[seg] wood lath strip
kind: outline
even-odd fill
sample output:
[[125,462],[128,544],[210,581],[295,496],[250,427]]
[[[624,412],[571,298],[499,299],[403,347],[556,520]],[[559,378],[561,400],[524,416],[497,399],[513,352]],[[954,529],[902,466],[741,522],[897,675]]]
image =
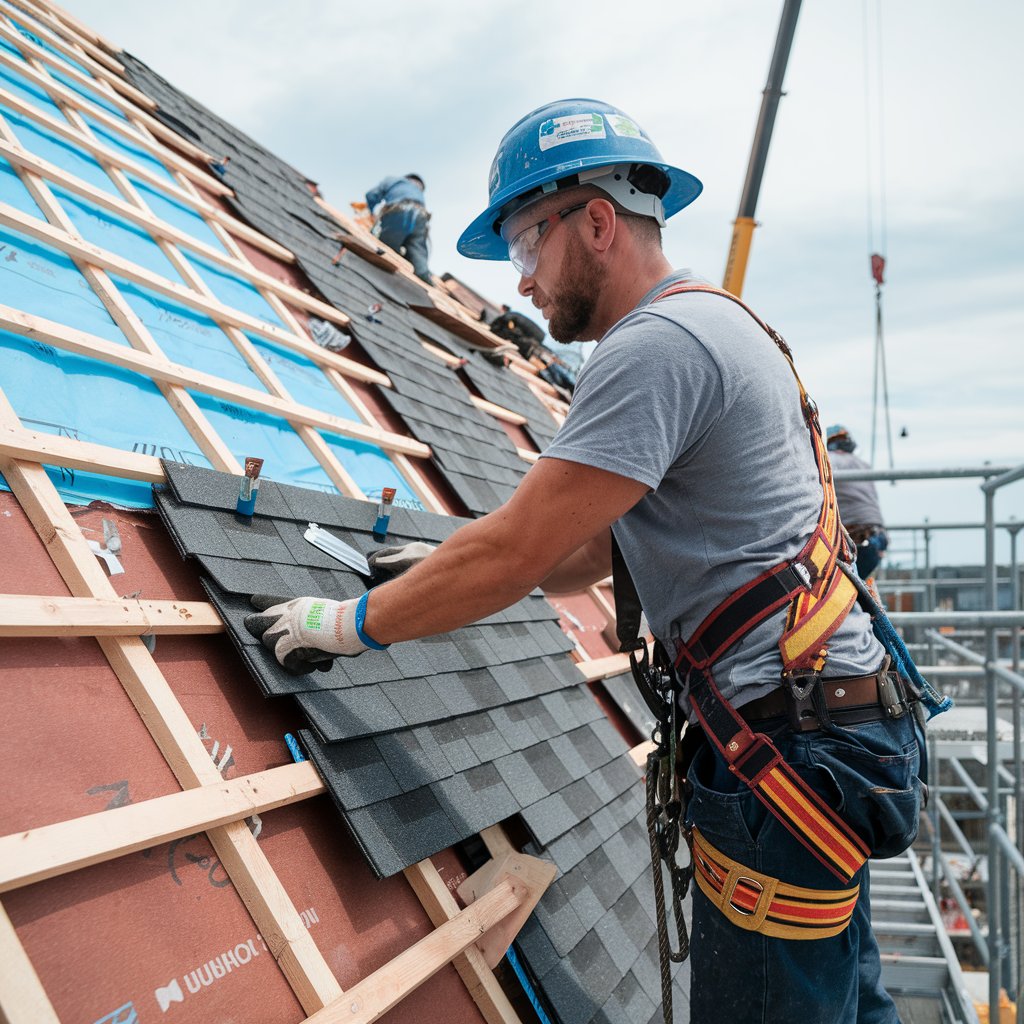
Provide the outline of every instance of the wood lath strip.
[[6,1024],[61,1024],[33,966],[26,953],[5,910],[0,906],[0,1019]]
[[[124,121],[47,74],[9,55],[4,48],[0,48],[0,65],[7,67],[46,91],[55,100],[87,115],[105,127],[126,138],[128,142],[145,150],[161,162],[173,166],[214,194],[228,196],[233,195],[233,191],[210,172],[201,169],[189,160],[164,146],[147,140],[128,130]],[[0,23],[0,36],[43,63],[57,63],[55,58],[17,32]],[[136,115],[156,125],[165,133],[170,131],[148,113],[135,109]],[[73,68],[61,68],[70,78],[82,80],[93,88],[94,84]],[[125,101],[114,99],[115,104],[126,108],[132,106]]]
[[[122,76],[125,69],[115,60],[113,68],[91,56],[82,49],[68,42],[57,32],[26,16],[15,5],[4,0],[0,0],[0,11],[10,20],[44,41],[55,50],[86,68],[95,79],[106,83],[133,102],[136,106],[151,112],[157,109],[158,105],[154,100],[133,86]],[[201,155],[203,151],[184,140],[180,140],[187,146],[192,146],[193,155]]]
[[[198,406],[185,389],[172,382],[158,382],[158,387],[212,466],[230,472],[241,472],[241,468],[234,456],[216,433]],[[125,302],[104,272],[85,261],[75,260],[76,265],[134,348],[160,357],[160,351],[146,329]],[[26,170],[18,170],[21,179],[48,220],[66,233],[73,231],[73,226],[67,214],[42,179]],[[5,118],[0,115],[0,137],[10,141],[15,137]],[[35,222],[42,227],[47,226],[39,221]],[[68,116],[79,116],[71,111]]]
[[[220,859],[305,1010],[311,1013],[334,1000],[342,991],[258,844],[244,823],[236,822],[210,829],[207,833]],[[220,774],[142,640],[135,638],[98,638],[98,643],[178,780],[186,788],[220,783]],[[74,596],[116,600],[117,596],[92,553],[78,526],[61,501],[57,491],[40,466],[0,458],[0,469]],[[18,420],[6,400],[0,397],[0,421],[15,427]]]
[[79,637],[163,635],[201,635],[222,633],[226,629],[217,612],[210,603],[168,600],[145,600],[130,598],[106,599],[96,598],[0,594],[0,637]]
[[0,140],[0,156],[15,166],[31,172],[142,228],[158,239],[164,239],[186,247],[205,259],[245,278],[258,287],[275,293],[293,305],[342,326],[347,326],[351,321],[347,315],[325,302],[254,267],[249,263],[194,238],[181,229],[159,219],[155,215],[90,184],[76,177],[16,144]]
[[115,151],[75,129],[70,123],[59,121],[37,107],[5,89],[0,88],[0,104],[23,116],[87,153],[98,161],[116,166],[195,210],[203,216],[220,222],[234,234],[275,257],[289,263],[296,263],[296,257],[287,249],[231,215],[173,184],[147,167]]
[[528,890],[523,883],[506,876],[478,900],[384,966],[345,992],[344,997],[308,1018],[308,1024],[369,1024],[379,1018],[473,944],[484,934],[515,911],[529,896]]
[[406,436],[353,422],[249,388],[167,361],[159,356],[125,347],[0,304],[0,328],[53,345],[58,348],[137,372],[155,380],[195,390],[288,420],[308,425],[416,457],[430,457],[430,447]]
[[0,892],[5,892],[216,827],[264,813],[322,794],[326,788],[310,762],[281,766],[227,781],[223,780],[146,801],[0,837]]
[[99,248],[64,229],[42,221],[0,201],[0,224],[58,250],[77,261],[120,276],[203,314],[217,321],[241,328],[307,356],[313,361],[331,365],[355,379],[390,387],[390,380],[385,374],[320,348],[311,341],[225,305],[216,299],[209,298],[184,285],[173,282],[108,251]]

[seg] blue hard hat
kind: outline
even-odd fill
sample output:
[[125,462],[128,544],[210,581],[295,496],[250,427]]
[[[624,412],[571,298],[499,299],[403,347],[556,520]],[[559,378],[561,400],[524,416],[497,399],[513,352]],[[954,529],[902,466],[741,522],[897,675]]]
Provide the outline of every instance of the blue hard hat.
[[[456,247],[463,256],[479,259],[508,259],[507,243],[500,236],[501,223],[516,210],[558,187],[567,187],[591,182],[610,190],[590,172],[622,165],[626,171],[634,165],[623,191],[610,194],[629,210],[631,196],[643,197],[648,201],[633,210],[656,217],[660,224],[696,199],[704,186],[694,175],[666,163],[658,150],[640,126],[619,109],[597,100],[576,98],[546,104],[523,117],[504,135],[491,166],[489,178],[489,207],[464,230]],[[662,174],[637,169],[654,168]]]

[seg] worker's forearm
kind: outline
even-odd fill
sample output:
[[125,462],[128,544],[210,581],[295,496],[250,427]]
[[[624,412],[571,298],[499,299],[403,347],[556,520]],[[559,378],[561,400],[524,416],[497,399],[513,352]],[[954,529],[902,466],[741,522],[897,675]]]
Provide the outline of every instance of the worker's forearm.
[[374,589],[367,604],[364,631],[379,643],[386,644],[447,632],[487,616],[521,599],[538,585],[538,570],[525,567],[505,542],[500,529],[487,517],[462,528],[425,560],[395,580]]
[[569,594],[578,592],[608,576],[611,571],[611,556],[610,531],[605,531],[599,536],[581,547],[554,569],[539,585],[548,594]]

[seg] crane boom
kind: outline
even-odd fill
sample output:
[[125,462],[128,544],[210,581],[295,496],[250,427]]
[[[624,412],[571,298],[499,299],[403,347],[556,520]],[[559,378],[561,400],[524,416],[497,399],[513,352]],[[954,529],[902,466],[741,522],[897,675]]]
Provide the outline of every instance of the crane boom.
[[723,287],[738,297],[742,291],[755,223],[754,217],[779,101],[784,94],[782,87],[802,0],[785,0],[766,86],[764,91],[747,171],[731,242],[724,279]]

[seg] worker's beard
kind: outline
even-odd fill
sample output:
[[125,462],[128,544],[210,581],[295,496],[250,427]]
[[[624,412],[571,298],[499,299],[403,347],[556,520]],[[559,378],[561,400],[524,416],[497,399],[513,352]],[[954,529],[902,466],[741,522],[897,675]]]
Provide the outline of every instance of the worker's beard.
[[570,232],[563,256],[557,289],[552,292],[552,313],[548,326],[549,335],[557,341],[563,342],[595,340],[596,331],[592,327],[598,299],[608,273],[574,232]]

